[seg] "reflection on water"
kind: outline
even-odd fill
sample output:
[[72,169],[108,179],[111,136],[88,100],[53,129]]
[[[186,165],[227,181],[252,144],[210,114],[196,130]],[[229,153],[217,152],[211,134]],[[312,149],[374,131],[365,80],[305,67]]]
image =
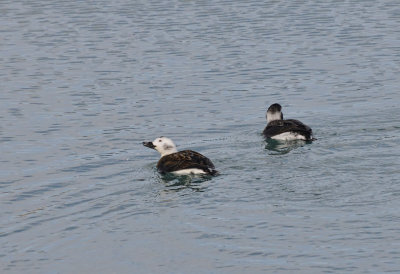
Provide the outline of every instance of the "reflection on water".
[[196,174],[197,175],[175,175],[171,173],[162,175],[160,174],[157,178],[158,181],[166,186],[165,190],[166,192],[173,191],[177,192],[186,189],[190,189],[197,192],[203,192],[207,186],[203,186],[202,183],[211,180],[213,176]]
[[311,141],[297,140],[284,141],[267,138],[266,141],[265,149],[269,150],[271,155],[281,155],[289,153],[292,150],[303,146],[307,144],[311,144],[312,142]]

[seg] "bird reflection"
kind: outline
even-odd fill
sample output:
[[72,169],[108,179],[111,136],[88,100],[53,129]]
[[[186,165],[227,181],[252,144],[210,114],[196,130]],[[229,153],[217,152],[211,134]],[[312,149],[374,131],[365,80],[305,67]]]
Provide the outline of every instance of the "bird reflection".
[[213,176],[205,175],[175,175],[171,173],[167,174],[158,176],[158,180],[166,186],[166,190],[165,188],[164,191],[169,192],[173,191],[174,192],[178,192],[182,190],[189,189],[198,192],[202,192],[206,189],[206,185],[202,185],[202,183],[211,180]]
[[271,152],[273,152],[270,154],[279,155],[283,155],[288,153],[292,150],[303,146],[306,144],[311,143],[311,141],[297,140],[288,141],[284,141],[272,139],[266,139],[266,143],[265,148]]

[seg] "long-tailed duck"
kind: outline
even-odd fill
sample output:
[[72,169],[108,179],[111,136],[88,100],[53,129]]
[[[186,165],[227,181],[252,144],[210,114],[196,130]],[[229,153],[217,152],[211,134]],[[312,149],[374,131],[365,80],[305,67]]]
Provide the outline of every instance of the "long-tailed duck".
[[215,175],[219,172],[215,168],[214,164],[208,158],[197,152],[190,150],[178,151],[175,145],[171,139],[164,137],[160,137],[151,142],[143,142],[144,146],[157,150],[161,155],[161,157],[157,164],[157,168],[159,172],[163,174],[168,173],[173,173],[178,175],[193,174],[200,174]]
[[278,140],[283,140],[287,141],[292,140],[303,140],[310,141],[314,140],[312,132],[312,129],[308,126],[297,120],[291,119],[284,120],[283,115],[281,111],[282,108],[280,104],[275,103],[268,108],[266,116],[267,120],[267,125],[263,132],[263,134],[266,138],[270,138]]

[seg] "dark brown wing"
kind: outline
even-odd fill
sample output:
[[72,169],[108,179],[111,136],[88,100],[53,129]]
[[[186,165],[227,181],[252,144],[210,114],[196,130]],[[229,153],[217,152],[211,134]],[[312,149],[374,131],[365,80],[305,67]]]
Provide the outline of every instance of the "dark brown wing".
[[307,140],[313,139],[312,138],[312,129],[306,125],[301,122],[297,120],[291,119],[287,119],[289,120],[275,120],[270,122],[264,130],[263,133],[265,137],[270,138],[276,135],[287,132],[291,132],[300,134],[305,136]]
[[188,169],[195,168],[200,169],[209,174],[214,174],[216,171],[213,163],[208,158],[197,152],[190,150],[183,151],[177,152],[165,156],[160,159],[157,165],[157,169],[162,173],[166,173],[180,170],[184,169]]

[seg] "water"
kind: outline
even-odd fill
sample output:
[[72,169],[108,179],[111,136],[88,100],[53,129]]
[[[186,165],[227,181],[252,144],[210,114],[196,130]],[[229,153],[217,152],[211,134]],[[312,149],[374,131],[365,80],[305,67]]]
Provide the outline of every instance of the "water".
[[[188,273],[369,273],[400,272],[400,186],[399,182],[400,108],[400,4],[396,1],[241,1],[0,1],[0,167],[0,273]],[[180,149],[193,149],[211,158],[221,175],[213,178],[161,177],[154,168],[160,155],[140,144],[162,135],[172,138]],[[265,142],[262,137],[266,107],[275,102],[282,104],[285,118],[296,118],[311,126],[318,140],[310,144],[296,143],[290,146]]]

